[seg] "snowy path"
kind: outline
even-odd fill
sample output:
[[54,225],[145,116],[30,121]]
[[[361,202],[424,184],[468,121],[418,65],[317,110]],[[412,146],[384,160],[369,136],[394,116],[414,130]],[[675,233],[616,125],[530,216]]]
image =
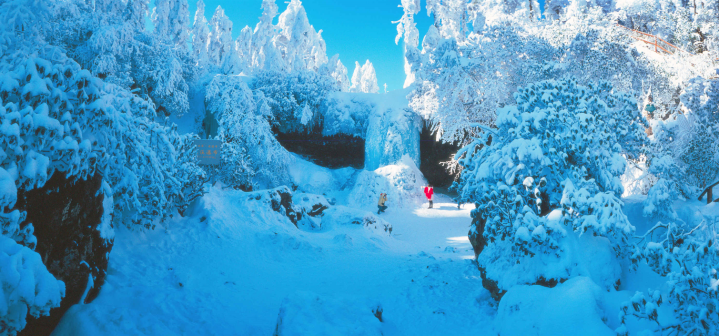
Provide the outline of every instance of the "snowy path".
[[[328,232],[302,232],[293,227],[262,226],[262,214],[244,214],[235,205],[243,193],[216,191],[205,197],[209,215],[190,217],[170,224],[168,230],[144,233],[119,230],[111,257],[107,281],[99,296],[92,304],[73,306],[54,335],[185,335],[270,335],[274,330],[283,300],[299,292],[306,292],[367,314],[376,306],[382,306],[384,322],[380,327],[384,335],[441,335],[451,331],[452,335],[491,334],[491,320],[494,313],[488,294],[482,287],[478,272],[471,262],[473,253],[466,237],[470,221],[468,208],[460,210],[440,194],[434,208],[391,209],[382,217],[394,225],[393,237],[381,237],[361,227],[338,228]],[[325,320],[311,322],[316,325],[339,323],[343,317],[309,312],[308,316],[320,316]],[[327,329],[316,334],[333,334]],[[301,309],[312,309],[300,302]]]

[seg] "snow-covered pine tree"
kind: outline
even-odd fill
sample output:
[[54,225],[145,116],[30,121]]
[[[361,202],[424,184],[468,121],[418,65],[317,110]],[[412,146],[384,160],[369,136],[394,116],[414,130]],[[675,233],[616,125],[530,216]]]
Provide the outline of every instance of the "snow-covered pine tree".
[[372,64],[368,59],[363,66],[359,62],[355,62],[355,68],[352,76],[351,85],[349,88],[349,92],[378,93],[379,91],[379,87],[377,83],[376,73]]
[[129,24],[134,31],[140,31],[144,30],[146,24],[145,19],[148,13],[148,5],[149,5],[147,0],[128,0],[126,8],[124,12],[124,17],[125,21]]
[[349,91],[352,92],[361,92],[362,68],[363,70],[362,65],[360,65],[356,60],[355,64],[355,68],[351,79],[351,85]]
[[253,31],[249,26],[245,26],[241,31],[235,42],[236,44],[237,52],[240,62],[240,67],[247,72],[251,72],[251,66],[253,55],[252,45]]
[[273,40],[276,33],[276,28],[272,22],[278,13],[278,8],[274,0],[263,0],[262,5],[263,12],[259,22],[255,27],[252,38],[252,56],[251,67],[254,69],[273,71],[284,71],[285,67],[284,63],[275,46]]
[[155,29],[155,33],[160,37],[165,38],[171,40],[173,27],[171,27],[173,23],[170,18],[170,13],[173,9],[175,1],[173,0],[156,0],[155,5],[151,18]]
[[155,33],[159,39],[164,39],[173,42],[181,51],[188,51],[189,31],[189,6],[186,0],[156,0],[152,16],[152,20],[155,27]]
[[299,113],[294,116],[298,119],[299,119],[301,124],[306,126],[309,124],[313,117],[313,113],[308,104],[309,103],[305,103],[301,110],[298,110]]
[[187,0],[177,0],[176,5],[176,11],[174,11],[175,16],[171,18],[173,24],[172,39],[177,47],[184,52],[189,51],[190,37],[189,5]]
[[361,92],[370,93],[379,93],[379,87],[377,83],[377,79],[376,75],[375,70],[371,62],[368,59],[362,67],[362,75],[360,84],[360,88]]
[[343,65],[339,58],[338,53],[330,59],[328,63],[322,65],[318,72],[324,76],[328,76],[332,78],[336,81],[336,90],[343,92],[349,92],[350,88],[350,82],[348,76],[348,72],[347,68]]
[[401,5],[404,12],[400,20],[393,22],[397,24],[397,34],[395,38],[395,43],[398,44],[400,39],[404,38],[405,69],[406,79],[403,87],[407,87],[415,82],[415,75],[419,60],[419,51],[417,47],[419,43],[419,32],[414,21],[414,17],[421,9],[421,5],[419,0],[402,0]]
[[216,75],[207,88],[206,102],[209,111],[215,115],[219,123],[218,136],[223,142],[223,163],[218,174],[223,182],[233,187],[246,189],[275,187],[289,182],[289,176],[287,171],[290,157],[288,152],[279,144],[275,138],[268,120],[272,117],[263,92],[258,90],[254,93],[241,78],[234,76]]
[[279,17],[277,26],[279,33],[274,40],[276,47],[280,50],[287,65],[293,70],[301,71],[306,70],[317,71],[322,64],[327,63],[326,46],[320,32],[315,31],[314,27],[310,24],[303,6],[300,0],[291,0],[287,8]]
[[221,67],[222,71],[220,71],[224,74],[236,75],[242,73],[245,69],[245,64],[240,51],[239,46],[239,41],[231,41],[231,46],[227,55]]
[[464,41],[469,32],[468,25],[469,21],[468,4],[467,0],[451,0],[447,1],[429,0],[426,6],[428,15],[434,14],[435,23],[435,27],[438,27],[440,33],[443,38],[453,38],[460,42]]
[[210,33],[208,23],[205,17],[205,5],[203,0],[197,0],[196,10],[193,23],[192,40],[192,46],[193,56],[199,67],[203,68],[209,65],[209,58],[208,49]]
[[212,65],[219,69],[226,63],[228,58],[232,55],[232,50],[235,49],[234,41],[232,37],[232,23],[225,13],[221,6],[218,6],[215,11],[210,21],[211,31],[208,44],[208,57]]
[[106,10],[97,10],[84,1],[73,1],[55,3],[54,15],[51,19],[55,28],[47,34],[48,41],[65,49],[71,57],[87,68],[95,75],[106,81],[148,96],[164,115],[182,115],[189,107],[187,101],[187,80],[193,76],[194,68],[193,63],[187,53],[175,47],[174,42],[165,37],[161,38],[145,30],[146,0],[137,0],[129,1],[125,4],[115,1],[102,1],[95,3],[96,7]]

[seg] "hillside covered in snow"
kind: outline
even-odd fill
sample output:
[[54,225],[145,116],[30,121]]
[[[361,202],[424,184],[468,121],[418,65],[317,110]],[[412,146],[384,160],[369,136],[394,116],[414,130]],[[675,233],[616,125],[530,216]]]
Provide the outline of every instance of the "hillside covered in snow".
[[[404,89],[381,92],[372,60],[356,60],[351,74],[338,55],[329,56],[322,29],[311,24],[302,0],[290,0],[280,9],[275,0],[253,0],[263,13],[251,26],[234,26],[232,12],[197,1],[193,14],[187,0],[0,0],[0,335],[719,335],[719,1],[611,0],[600,1],[394,0],[401,9],[394,36],[377,36],[395,42],[403,52]],[[204,164],[196,140],[214,140],[219,164]],[[433,23],[423,32],[417,27],[418,15],[428,15]]]

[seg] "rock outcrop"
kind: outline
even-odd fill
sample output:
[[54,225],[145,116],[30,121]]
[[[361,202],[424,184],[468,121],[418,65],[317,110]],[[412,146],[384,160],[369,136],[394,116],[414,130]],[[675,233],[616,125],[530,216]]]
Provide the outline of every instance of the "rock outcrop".
[[56,172],[44,187],[19,194],[18,208],[27,211],[27,217],[24,225],[32,223],[37,241],[35,251],[39,253],[49,272],[66,284],[66,295],[59,308],[52,309],[49,316],[44,316],[36,319],[28,316],[27,326],[19,335],[49,335],[58,323],[63,315],[71,306],[80,302],[89,303],[97,296],[105,279],[109,255],[114,241],[103,238],[98,228],[102,221],[104,196],[101,191],[102,177],[98,174],[85,180],[67,179],[64,174]]
[[299,219],[297,213],[293,207],[292,196],[292,192],[288,186],[282,186],[277,188],[247,193],[249,200],[259,201],[268,205],[273,210],[287,217],[296,227]]

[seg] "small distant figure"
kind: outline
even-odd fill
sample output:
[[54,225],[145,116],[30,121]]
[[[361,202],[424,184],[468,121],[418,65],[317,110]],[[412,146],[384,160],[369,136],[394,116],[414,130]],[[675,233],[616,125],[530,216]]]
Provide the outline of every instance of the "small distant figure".
[[424,192],[429,202],[429,206],[428,209],[432,209],[433,207],[433,186],[430,184],[424,188]]
[[378,210],[377,214],[379,214],[385,211],[385,210],[389,207],[384,204],[387,200],[387,194],[381,192],[378,204]]

